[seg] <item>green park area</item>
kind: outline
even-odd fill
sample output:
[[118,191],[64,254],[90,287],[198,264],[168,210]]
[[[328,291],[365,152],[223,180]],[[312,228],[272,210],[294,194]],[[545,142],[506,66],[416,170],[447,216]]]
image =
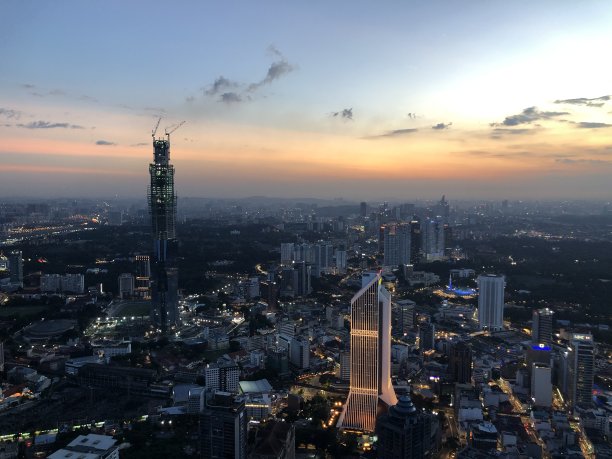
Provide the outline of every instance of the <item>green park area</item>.
[[33,316],[42,312],[48,308],[46,306],[38,305],[34,305],[30,306],[14,306],[0,307],[0,317],[5,318],[25,317],[29,316]]

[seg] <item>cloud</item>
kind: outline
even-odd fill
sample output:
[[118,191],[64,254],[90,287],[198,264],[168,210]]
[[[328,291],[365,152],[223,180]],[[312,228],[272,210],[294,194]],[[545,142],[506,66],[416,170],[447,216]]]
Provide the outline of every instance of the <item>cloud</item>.
[[261,87],[269,84],[278,79],[282,76],[294,70],[294,66],[290,64],[284,59],[272,63],[268,69],[266,76],[259,82],[253,83],[248,86],[248,91],[253,92],[257,90]]
[[555,104],[561,104],[580,105],[594,107],[601,107],[608,101],[612,98],[612,96],[608,95],[598,97],[594,98],[578,98],[559,100],[554,101]]
[[116,143],[109,141],[103,140],[99,140],[95,142],[96,145],[103,146],[111,146],[116,145]]
[[612,127],[612,124],[605,123],[599,122],[579,122],[575,125],[579,128],[591,128],[589,129],[607,128]]
[[539,111],[534,105],[525,109],[520,113],[515,115],[507,116],[502,123],[491,123],[492,126],[498,126],[502,125],[507,126],[515,126],[523,124],[529,124],[535,121],[551,119],[560,116],[569,114],[569,112]]
[[222,93],[220,96],[219,101],[228,104],[230,104],[242,102],[243,99],[241,95],[235,92],[225,92],[227,93]]
[[450,128],[451,124],[452,126],[452,121],[451,123],[439,123],[433,126],[432,125],[432,129],[437,130],[442,130]]
[[47,129],[60,128],[81,129],[85,129],[83,126],[66,123],[64,122],[60,123],[56,123],[45,121],[35,121],[25,124],[17,124],[18,128],[19,127],[30,129]]
[[148,143],[142,142],[141,143],[137,143],[129,145],[132,147],[137,147],[150,145]]
[[209,87],[208,89],[204,90],[204,94],[211,96],[219,94],[228,89],[235,88],[240,85],[236,82],[232,81],[220,75]]
[[353,120],[353,113],[352,108],[347,108],[349,109],[343,109],[340,111],[336,112],[332,112],[331,115],[333,117],[339,117],[345,120]]
[[416,132],[419,130],[416,128],[407,128],[405,129],[401,129],[389,131],[383,134],[366,137],[364,138],[368,139],[372,139],[392,137],[397,137],[411,134]]
[[520,128],[494,128],[491,133],[490,138],[495,139],[499,139],[506,135],[525,135],[532,134],[538,129]]
[[100,102],[94,97],[88,95],[84,95],[84,94],[78,97],[79,100],[87,101],[95,103],[96,103]]
[[608,165],[612,164],[612,162],[607,160],[591,159],[580,159],[562,158],[554,160],[558,163],[566,164],[571,165],[578,165],[582,164],[587,165],[594,165],[599,166],[604,165]]
[[2,116],[8,119],[14,119],[16,120],[20,118],[22,114],[22,112],[17,110],[12,109],[0,108],[0,116]]
[[26,84],[21,84],[21,88],[22,87],[26,89],[34,89],[36,86],[32,84],[24,83]]
[[185,100],[186,102],[191,103],[195,101],[195,97],[193,96],[189,96],[185,98]]

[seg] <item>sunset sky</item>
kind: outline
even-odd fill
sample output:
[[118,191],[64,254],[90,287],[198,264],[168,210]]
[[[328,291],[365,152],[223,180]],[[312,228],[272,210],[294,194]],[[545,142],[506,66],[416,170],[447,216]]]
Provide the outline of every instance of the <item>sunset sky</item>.
[[8,0],[0,8],[0,193],[5,196],[145,196],[152,151],[151,131],[160,115],[162,129],[184,120],[185,124],[172,135],[171,160],[175,164],[178,196],[227,197],[265,196],[346,198],[351,200],[432,198],[445,194],[451,198],[612,198],[612,2],[602,1],[335,1],[284,2],[278,1],[67,1],[45,2]]

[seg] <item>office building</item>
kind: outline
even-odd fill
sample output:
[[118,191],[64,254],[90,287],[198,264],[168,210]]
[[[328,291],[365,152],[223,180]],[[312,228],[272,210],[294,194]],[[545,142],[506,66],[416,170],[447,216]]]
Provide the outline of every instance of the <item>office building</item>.
[[419,324],[419,349],[422,351],[426,351],[431,350],[435,348],[435,327],[432,323],[428,322],[423,323]]
[[351,299],[350,359],[351,363],[349,396],[338,421],[338,427],[369,432],[374,432],[377,413],[396,403],[397,399],[391,383],[390,371],[391,315],[391,295],[382,285],[381,273],[364,274],[362,281],[362,289]]
[[134,294],[135,287],[135,283],[134,276],[130,273],[123,273],[118,277],[119,291],[119,295],[121,299],[131,298]]
[[363,218],[367,217],[367,213],[368,207],[366,202],[361,202],[360,205],[360,216]]
[[410,226],[406,224],[389,224],[384,226],[384,237],[383,242],[384,250],[384,257],[383,266],[393,268],[403,265],[410,264],[410,244],[411,240],[410,230]]
[[550,365],[542,363],[533,363],[531,370],[531,390],[530,392],[532,401],[534,406],[548,408],[552,406],[552,377]]
[[452,382],[463,384],[470,384],[472,379],[472,350],[470,345],[464,342],[460,342],[453,345],[450,350],[449,361],[449,371]]
[[395,317],[393,331],[395,336],[405,336],[409,333],[414,330],[416,321],[416,302],[409,300],[401,300],[396,303],[396,307],[393,309]]
[[342,351],[339,356],[340,364],[340,379],[346,382],[350,382],[350,369],[351,371],[350,362],[350,351]]
[[534,310],[532,316],[532,344],[544,344],[548,346],[552,345],[553,317],[553,311],[548,308],[542,308],[544,309]]
[[503,329],[504,296],[505,284],[505,276],[490,274],[485,275],[480,275],[477,280],[479,290],[478,303],[478,319],[480,330],[498,331]]
[[310,344],[308,338],[299,338],[301,339],[292,338],[290,342],[290,347],[289,352],[290,360],[291,364],[301,370],[309,369],[310,365]]
[[215,391],[220,391],[232,393],[238,393],[240,370],[238,366],[230,363],[226,364],[210,363],[204,368],[205,383],[208,390]]
[[154,162],[149,165],[150,181],[148,197],[153,243],[153,269],[151,283],[152,306],[151,313],[152,320],[165,335],[171,327],[175,326],[178,320],[178,270],[176,262],[177,250],[177,245],[175,229],[176,217],[176,196],[174,184],[175,167],[170,164],[170,133],[166,134],[166,139],[156,138],[153,132]]
[[312,273],[313,276],[318,278],[322,274],[330,274],[333,266],[333,245],[329,242],[319,242],[313,246],[314,254],[314,261]]
[[215,392],[213,397],[205,397],[204,408],[200,414],[200,458],[205,459],[246,459],[247,435],[247,416],[244,400],[236,398],[231,394],[223,392]]
[[137,266],[135,284],[135,295],[142,299],[150,299],[151,295],[150,288],[151,268],[150,263],[150,256],[146,255],[137,255],[135,259]]
[[58,274],[43,274],[40,278],[40,291],[44,293],[75,293],[80,294],[84,292],[84,274],[66,274],[62,275]]
[[336,250],[335,255],[335,263],[336,269],[338,274],[342,274],[346,273],[347,265],[347,251],[345,250]]
[[80,435],[72,441],[65,447],[47,456],[50,459],[119,459],[119,448],[115,444],[118,442],[112,436],[93,434]]
[[379,416],[376,425],[376,433],[378,437],[377,448],[377,457],[381,459],[420,459],[433,457],[432,444],[432,425],[435,421],[431,413],[416,409],[409,396],[402,396],[395,405],[390,407],[388,412]]
[[418,219],[414,219],[409,222],[411,235],[410,238],[411,243],[410,256],[410,263],[414,264],[420,261],[422,249],[422,237],[421,224]]
[[10,252],[9,251],[8,262],[10,274],[10,280],[11,284],[23,286],[23,264],[22,251],[18,250],[14,250]]
[[593,337],[589,334],[573,334],[567,354],[568,362],[567,400],[573,411],[578,407],[583,408],[588,408],[592,406],[593,401],[592,394],[594,378],[594,354]]

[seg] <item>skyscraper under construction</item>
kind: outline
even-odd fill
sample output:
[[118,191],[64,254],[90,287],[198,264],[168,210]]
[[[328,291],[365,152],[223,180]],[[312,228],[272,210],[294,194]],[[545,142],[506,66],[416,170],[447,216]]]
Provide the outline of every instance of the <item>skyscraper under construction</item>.
[[151,217],[153,248],[151,286],[151,318],[154,324],[158,326],[164,335],[178,320],[178,271],[176,263],[177,243],[175,230],[176,212],[176,197],[174,185],[174,166],[170,164],[170,133],[166,131],[166,138],[155,138],[156,128],[153,133],[154,162],[149,165],[150,181],[148,196],[149,210]]

